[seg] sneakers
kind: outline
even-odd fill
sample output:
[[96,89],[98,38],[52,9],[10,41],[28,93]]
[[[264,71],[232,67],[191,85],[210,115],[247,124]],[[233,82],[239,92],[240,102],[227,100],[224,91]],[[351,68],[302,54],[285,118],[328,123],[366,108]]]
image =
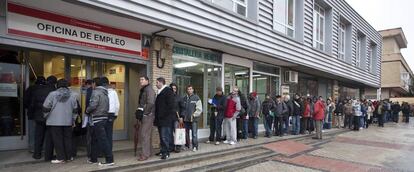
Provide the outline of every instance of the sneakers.
[[215,144],[215,145],[219,145],[220,143],[218,140]]
[[88,159],[87,162],[89,164],[98,164],[98,162],[92,162],[92,161]]
[[193,147],[192,151],[194,152],[198,151],[198,148],[197,147]]
[[51,163],[54,164],[61,164],[66,162],[63,160],[52,160]]
[[222,142],[225,144],[228,144],[229,142],[230,141],[226,140]]
[[211,142],[208,140],[204,143],[209,144]]
[[236,143],[233,141],[232,141],[228,144],[233,145]]
[[163,155],[162,154],[161,159],[165,160],[169,158],[169,155]]
[[109,163],[107,162],[103,163],[101,162],[97,165],[104,167],[108,166],[112,166],[116,163],[113,162]]

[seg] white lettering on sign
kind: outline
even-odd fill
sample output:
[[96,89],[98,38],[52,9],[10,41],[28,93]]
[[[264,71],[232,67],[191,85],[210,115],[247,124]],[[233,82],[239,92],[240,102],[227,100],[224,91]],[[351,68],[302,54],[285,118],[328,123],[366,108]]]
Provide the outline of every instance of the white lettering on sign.
[[61,15],[35,9],[11,3],[8,3],[8,14],[7,19],[8,33],[10,34],[28,37],[63,43],[92,48],[101,49],[136,55],[141,57],[141,34],[101,25],[68,17]]

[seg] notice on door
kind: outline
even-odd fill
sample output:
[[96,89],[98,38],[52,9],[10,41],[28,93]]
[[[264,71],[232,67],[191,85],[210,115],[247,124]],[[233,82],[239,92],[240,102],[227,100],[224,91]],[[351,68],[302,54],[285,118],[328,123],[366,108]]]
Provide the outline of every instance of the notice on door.
[[85,47],[122,53],[130,54],[142,57],[141,50],[142,43],[141,40],[141,34],[98,24],[53,13],[32,8],[12,3],[8,3],[7,24],[8,29],[7,30],[9,34],[27,37],[62,43]]
[[0,84],[0,97],[16,97],[18,96],[17,92],[18,90],[17,84],[1,83]]

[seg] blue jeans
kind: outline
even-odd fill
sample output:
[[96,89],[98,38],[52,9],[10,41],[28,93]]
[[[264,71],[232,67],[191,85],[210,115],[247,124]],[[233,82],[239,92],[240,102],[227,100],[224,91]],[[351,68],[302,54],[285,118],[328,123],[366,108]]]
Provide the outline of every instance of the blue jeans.
[[251,132],[253,137],[258,136],[258,126],[259,118],[255,117],[250,117],[249,120],[252,121],[253,125],[253,131]]
[[97,162],[97,161],[99,150],[103,152],[107,163],[111,163],[115,160],[113,160],[113,156],[108,138],[108,133],[106,132],[107,120],[106,120],[99,122],[95,123],[92,127],[92,131],[91,150],[91,161],[93,162]]
[[210,132],[209,141],[221,141],[222,137],[222,132],[223,116],[211,116],[210,119]]
[[242,124],[243,125],[242,130],[242,136],[243,134],[242,138],[244,139],[247,139],[248,137],[248,124],[249,120],[247,119],[243,119]]
[[265,117],[265,131],[266,129],[265,133],[266,131],[265,135],[267,136],[270,136],[272,132],[272,125],[274,120],[272,116],[268,115],[266,116]]
[[298,115],[296,116],[292,116],[292,121],[293,125],[292,130],[292,134],[297,135],[299,134],[300,130],[300,116]]
[[363,128],[364,128],[365,124],[365,118],[366,114],[363,114],[360,118],[360,126],[358,127]]
[[186,131],[186,145],[189,149],[190,147],[190,138],[189,133],[190,129],[192,133],[192,145],[193,149],[195,146],[198,150],[198,133],[197,135],[198,130],[198,126],[196,121],[192,121],[194,122],[184,122]]
[[162,127],[158,127],[158,129],[160,140],[161,149],[160,152],[163,155],[169,155],[170,146],[170,142],[174,141],[172,140],[171,139],[171,126],[166,127],[160,126]]

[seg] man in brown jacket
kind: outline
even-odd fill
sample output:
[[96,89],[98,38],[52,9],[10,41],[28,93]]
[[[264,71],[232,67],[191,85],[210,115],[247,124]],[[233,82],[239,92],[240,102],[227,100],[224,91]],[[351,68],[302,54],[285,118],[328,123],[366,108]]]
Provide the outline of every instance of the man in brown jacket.
[[139,141],[141,141],[141,147],[142,149],[141,154],[138,159],[140,161],[144,161],[148,159],[150,157],[151,153],[151,133],[153,125],[154,119],[155,109],[154,105],[155,101],[155,92],[152,87],[149,83],[149,78],[146,76],[142,76],[144,77],[140,77],[140,84],[142,88],[140,89],[139,102],[139,103],[136,115],[137,121],[139,128],[138,127],[139,137]]
[[344,127],[345,129],[347,125],[349,129],[351,129],[352,123],[353,119],[352,121],[353,115],[352,111],[353,109],[352,104],[352,100],[348,100],[348,102],[344,105],[343,109],[345,116],[345,123]]

